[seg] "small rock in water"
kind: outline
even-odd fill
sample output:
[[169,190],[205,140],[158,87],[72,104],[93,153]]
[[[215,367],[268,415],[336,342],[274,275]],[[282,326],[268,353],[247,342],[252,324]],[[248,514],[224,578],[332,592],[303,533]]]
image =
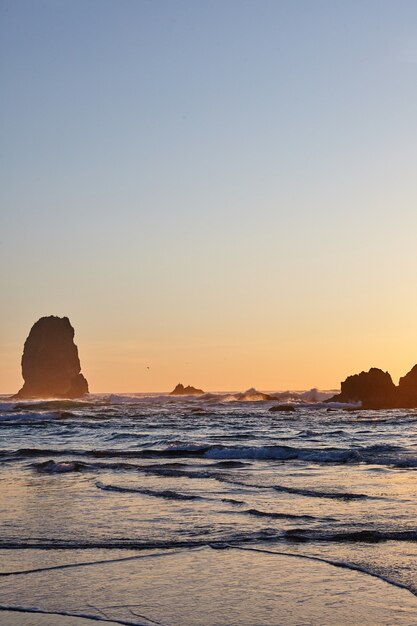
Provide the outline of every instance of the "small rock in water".
[[285,404],[283,405],[278,405],[274,406],[269,409],[270,412],[293,412],[296,410],[294,406],[293,405]]
[[199,389],[189,385],[185,387],[180,383],[178,384],[177,384],[175,388],[170,394],[171,395],[200,395],[206,393],[201,389]]

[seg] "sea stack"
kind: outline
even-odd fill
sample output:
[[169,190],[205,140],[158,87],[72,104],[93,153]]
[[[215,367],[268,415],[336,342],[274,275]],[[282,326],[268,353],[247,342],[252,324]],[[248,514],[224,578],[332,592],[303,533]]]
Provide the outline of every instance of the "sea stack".
[[67,317],[48,316],[40,318],[33,326],[25,342],[21,364],[24,384],[15,397],[21,399],[44,398],[63,398],[72,399],[82,397],[88,393],[88,382],[82,374],[77,347],[74,342],[74,329]]
[[363,408],[383,408],[395,406],[395,400],[396,388],[389,373],[385,372],[378,368],[371,368],[368,372],[362,371],[361,373],[349,376],[341,384],[341,393],[329,399],[329,401],[346,402],[346,403],[361,402]]
[[199,389],[189,385],[185,387],[180,383],[178,384],[177,384],[175,388],[170,394],[171,395],[180,395],[178,396],[187,395],[201,395],[205,393],[202,389]]
[[417,365],[413,365],[415,366],[404,376],[399,379],[398,392],[399,399],[399,403],[402,407],[407,408],[413,408],[417,407]]
[[363,409],[416,408],[417,408],[417,364],[404,377],[400,378],[398,386],[395,386],[389,373],[376,368],[371,368],[369,371],[347,377],[341,384],[341,393],[330,398],[327,402],[340,402],[345,403],[360,402]]

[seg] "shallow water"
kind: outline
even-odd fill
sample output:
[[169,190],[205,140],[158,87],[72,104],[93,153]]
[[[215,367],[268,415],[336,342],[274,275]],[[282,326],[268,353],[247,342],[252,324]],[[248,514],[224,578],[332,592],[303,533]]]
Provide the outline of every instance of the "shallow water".
[[[250,607],[233,618],[237,624],[299,624],[348,623],[342,604],[357,606],[357,616],[363,623],[392,623],[417,624],[417,530],[416,525],[417,411],[348,411],[319,404],[299,405],[294,413],[268,412],[274,402],[240,402],[231,394],[187,398],[163,396],[91,396],[87,402],[54,401],[18,403],[0,399],[0,552],[1,556],[0,601],[1,606],[72,611],[102,619],[104,604],[120,605],[106,619],[135,620],[126,607],[132,596],[129,584],[141,589],[140,603],[148,619],[167,624],[222,624],[221,615],[231,615],[250,596]],[[153,563],[152,586],[135,559],[96,566],[84,565],[11,576],[12,572],[119,559],[141,555]],[[50,624],[51,616],[0,613],[0,624]],[[89,607],[85,597],[64,592],[81,577],[90,590],[107,588],[105,595],[96,594]],[[197,618],[194,599],[203,596],[214,612]],[[182,602],[174,604],[162,581],[170,580]],[[267,588],[270,605],[267,614],[257,600]],[[192,571],[200,590],[186,588]],[[241,547],[282,553],[242,553]],[[311,601],[302,600],[313,583],[317,584]],[[377,622],[372,597],[382,611]],[[114,577],[112,592],[105,582]]]

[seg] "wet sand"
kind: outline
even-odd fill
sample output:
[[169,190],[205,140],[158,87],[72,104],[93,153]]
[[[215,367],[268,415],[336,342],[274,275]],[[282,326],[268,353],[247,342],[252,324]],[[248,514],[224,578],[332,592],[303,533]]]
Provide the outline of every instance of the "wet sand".
[[[121,561],[115,553],[100,554],[96,564],[89,554],[88,564],[74,563],[74,567],[60,567],[71,564],[70,552],[59,558],[57,568],[42,571],[46,561],[45,552],[31,551],[30,560],[34,569],[39,565],[41,571],[4,576],[0,580],[2,604],[22,609],[36,608],[54,615],[5,611],[0,611],[0,625],[6,626],[80,626],[94,621],[148,626],[156,623],[165,626],[251,626],[292,625],[333,626],[339,624],[368,624],[410,626],[417,620],[417,598],[408,591],[361,572],[336,567],[320,561],[251,549],[228,548],[217,550],[208,548],[147,554]],[[72,612],[73,617],[58,615]],[[20,568],[11,567],[9,571],[16,571]]]

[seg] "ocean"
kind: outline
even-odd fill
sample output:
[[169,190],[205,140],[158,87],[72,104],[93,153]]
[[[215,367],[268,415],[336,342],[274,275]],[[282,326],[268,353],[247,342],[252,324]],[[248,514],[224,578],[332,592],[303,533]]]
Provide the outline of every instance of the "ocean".
[[350,624],[417,624],[417,410],[366,411],[318,402],[306,403],[295,394],[295,412],[271,412],[274,400],[254,400],[257,395],[217,394],[188,397],[150,394],[92,394],[84,401],[49,400],[23,402],[0,397],[0,624],[7,626],[81,625],[100,621],[112,624],[183,626]]

